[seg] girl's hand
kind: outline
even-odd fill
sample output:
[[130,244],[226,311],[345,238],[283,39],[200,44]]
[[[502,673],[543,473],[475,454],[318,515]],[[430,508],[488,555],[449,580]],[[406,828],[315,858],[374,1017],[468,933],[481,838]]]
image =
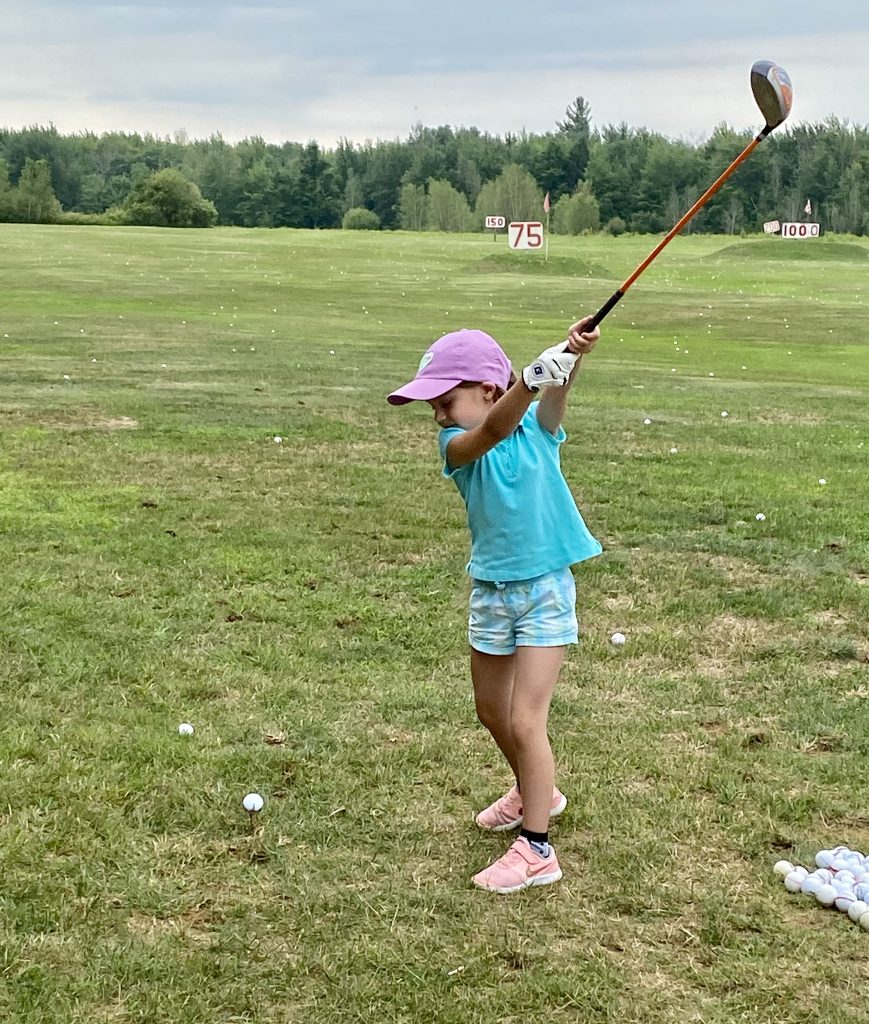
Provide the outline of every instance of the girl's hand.
[[571,325],[568,331],[567,342],[569,351],[576,354],[583,355],[591,351],[600,337],[600,331],[597,326],[590,332],[583,332],[583,326],[591,320],[592,316],[590,315]]

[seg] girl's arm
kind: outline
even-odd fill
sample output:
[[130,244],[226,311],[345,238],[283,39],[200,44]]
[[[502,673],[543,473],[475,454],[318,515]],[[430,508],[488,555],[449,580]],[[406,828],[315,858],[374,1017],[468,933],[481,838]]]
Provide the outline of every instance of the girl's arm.
[[579,357],[564,387],[546,389],[542,394],[537,410],[537,419],[541,426],[553,435],[557,433],[563,420],[569,391],[580,369],[583,355],[591,351],[601,335],[597,326],[592,332],[586,333],[582,331],[582,326],[592,317],[588,316],[573,324],[568,331],[567,346],[571,352],[576,353]]
[[494,403],[485,420],[477,426],[456,436],[450,440],[446,450],[447,463],[451,469],[456,469],[479,458],[513,432],[536,396],[534,392],[530,391],[520,376],[514,385],[508,389],[502,397]]
[[[574,357],[565,355],[563,344],[546,349],[533,363],[526,367],[519,379],[502,397],[495,402],[483,421],[477,426],[454,437],[449,441],[446,451],[447,463],[451,469],[456,469],[479,458],[500,442],[511,435],[520,422],[535,396],[554,390],[563,391],[568,382],[570,374],[568,368]],[[581,351],[588,350],[589,342],[580,340]],[[495,388],[491,382],[483,382],[483,388]]]

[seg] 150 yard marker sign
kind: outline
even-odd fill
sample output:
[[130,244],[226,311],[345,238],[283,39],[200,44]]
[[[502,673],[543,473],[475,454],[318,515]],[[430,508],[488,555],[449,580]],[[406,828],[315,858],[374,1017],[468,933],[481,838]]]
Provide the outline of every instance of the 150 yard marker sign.
[[538,250],[543,247],[544,235],[542,222],[511,222],[508,227],[508,246],[512,249]]

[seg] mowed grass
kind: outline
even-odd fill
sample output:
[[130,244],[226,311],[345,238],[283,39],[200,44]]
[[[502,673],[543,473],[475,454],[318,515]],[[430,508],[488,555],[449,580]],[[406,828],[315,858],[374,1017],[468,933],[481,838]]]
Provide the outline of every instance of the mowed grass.
[[[474,891],[468,878],[506,848],[510,838],[478,833],[471,817],[511,781],[474,713],[467,667],[464,509],[453,486],[439,478],[435,429],[427,407],[391,409],[384,400],[438,334],[468,324],[494,332],[518,365],[558,339],[572,318],[597,307],[655,243],[651,238],[552,240],[549,266],[488,236],[0,226],[0,472],[3,722],[0,732],[0,1018],[19,1024],[373,1022],[864,1022],[869,937],[845,917],[786,893],[770,868],[781,857],[808,864],[818,848],[845,843],[869,853],[869,530],[866,435],[869,424],[869,248],[866,243],[679,237],[613,313],[570,401],[564,470],[605,555],[576,568],[584,643],[571,651],[553,707],[550,731],[569,807],[552,832],[566,876],[560,885],[503,898]],[[252,789],[266,797],[265,811],[250,824],[239,802]],[[629,638],[619,652],[607,640],[617,628]]]

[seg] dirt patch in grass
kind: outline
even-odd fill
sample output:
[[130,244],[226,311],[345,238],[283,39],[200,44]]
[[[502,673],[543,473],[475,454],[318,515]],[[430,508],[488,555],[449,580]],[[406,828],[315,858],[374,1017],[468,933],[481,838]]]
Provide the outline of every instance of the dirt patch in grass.
[[777,636],[779,628],[778,624],[765,622],[758,619],[738,616],[726,613],[718,616],[705,625],[703,629],[705,637],[712,642],[719,651],[736,651],[751,650]]
[[47,419],[43,418],[37,422],[40,426],[67,431],[92,430],[104,430],[109,431],[135,429],[139,428],[139,422],[135,418],[124,416],[104,416],[95,412],[91,413],[84,410],[79,410],[66,417],[58,416]]
[[94,423],[94,428],[111,430],[120,429],[136,429],[139,425],[138,421],[130,417],[123,416],[121,417],[111,417],[100,420]]
[[210,945],[217,941],[217,933],[211,930],[207,913],[200,909],[195,909],[177,917],[159,918],[139,913],[133,913],[127,920],[127,926],[130,931],[151,941],[157,941],[166,936],[178,936],[198,944]]
[[826,421],[824,417],[817,413],[803,410],[796,412],[780,409],[767,409],[762,412],[752,414],[751,422],[766,425],[791,425],[814,426],[822,424]]

